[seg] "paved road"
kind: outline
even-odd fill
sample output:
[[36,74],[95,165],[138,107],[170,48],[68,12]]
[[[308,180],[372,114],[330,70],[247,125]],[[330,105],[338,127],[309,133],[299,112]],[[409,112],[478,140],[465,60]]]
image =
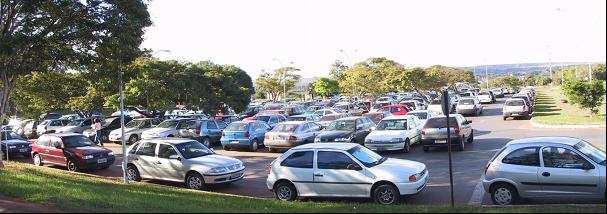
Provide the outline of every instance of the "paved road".
[[[475,130],[475,139],[473,143],[466,145],[465,151],[453,153],[455,202],[461,204],[492,204],[489,195],[484,193],[479,183],[483,167],[496,151],[509,141],[514,139],[537,136],[571,136],[581,138],[591,142],[604,150],[606,138],[605,128],[575,129],[549,129],[532,127],[528,120],[511,120],[503,121],[501,115],[501,104],[503,100],[501,99],[495,104],[486,105],[481,116],[467,118],[473,121],[472,125]],[[431,177],[427,189],[421,194],[408,198],[405,203],[418,204],[449,204],[448,154],[446,150],[433,150],[427,153],[423,152],[421,147],[414,147],[410,153],[389,152],[381,154],[389,157],[413,160],[427,164]],[[265,188],[266,166],[280,154],[268,152],[264,150],[257,152],[235,151],[223,151],[219,147],[215,148],[218,153],[238,158],[244,161],[247,167],[245,179],[230,185],[220,185],[209,188],[211,191],[258,197],[273,197],[272,193]],[[121,159],[121,148],[119,144],[105,145],[114,151],[118,158],[115,165],[107,170],[91,173],[111,177],[121,177],[120,163]],[[155,181],[146,181],[165,185],[184,186],[179,183],[171,183]]]

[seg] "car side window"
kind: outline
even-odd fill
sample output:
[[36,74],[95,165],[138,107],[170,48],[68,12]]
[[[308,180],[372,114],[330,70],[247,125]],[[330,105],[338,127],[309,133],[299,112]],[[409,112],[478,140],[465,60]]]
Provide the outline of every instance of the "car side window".
[[151,123],[148,119],[147,121],[144,121],[142,126],[140,127],[143,128],[150,128],[151,127]]
[[40,137],[38,141],[36,143],[41,146],[50,147],[50,138],[47,136],[44,136]]
[[92,121],[93,120],[90,119],[86,120],[82,122],[82,126],[88,126],[92,125]]
[[186,121],[180,121],[176,127],[176,129],[185,129],[187,128],[187,124]]
[[139,143],[135,143],[131,148],[129,151],[129,154],[135,154],[137,149],[138,149],[139,145]]
[[281,162],[281,166],[296,168],[306,168],[310,169],[313,168],[313,162],[314,152],[312,151],[298,151],[300,152],[295,152],[290,155]]
[[197,121],[193,120],[188,120],[186,124],[187,124],[187,129],[196,129],[198,128],[197,125],[198,124]]
[[173,146],[165,144],[159,144],[158,152],[158,156],[159,158],[163,158],[167,159],[171,156],[173,155],[177,155],[177,153],[173,147]]
[[135,154],[145,156],[155,156],[155,153],[156,143],[146,142],[141,144],[135,153]]
[[221,129],[225,129],[227,126],[228,125],[224,122],[217,122],[218,128]]
[[217,129],[217,126],[215,122],[213,121],[207,121],[206,126],[207,129]]
[[502,159],[502,163],[517,165],[530,166],[539,166],[539,147],[525,147],[527,148],[523,148],[517,149],[511,152]]
[[542,149],[542,155],[543,159],[544,167],[555,168],[581,169],[583,169],[585,165],[589,165],[590,163],[582,157],[569,149],[557,147],[546,147]]
[[341,152],[324,151],[320,151],[318,152],[317,163],[318,169],[329,169],[344,170],[348,168],[348,165],[355,164],[357,165],[350,157],[345,154]]

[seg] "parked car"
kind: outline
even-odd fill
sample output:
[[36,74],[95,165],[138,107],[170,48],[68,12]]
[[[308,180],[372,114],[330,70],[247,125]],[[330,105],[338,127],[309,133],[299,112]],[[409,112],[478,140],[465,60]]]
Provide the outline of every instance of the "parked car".
[[199,130],[200,140],[206,147],[212,148],[213,144],[221,142],[220,141],[220,139],[222,135],[223,130],[227,127],[227,124],[222,121],[212,120],[202,120],[200,121],[199,122],[200,126]]
[[216,115],[214,118],[215,121],[220,121],[226,124],[229,124],[236,121],[240,121],[239,117],[236,115]]
[[[125,138],[127,144],[132,144],[142,139],[142,133],[154,127],[159,124],[160,119],[146,118],[137,118],[139,119],[134,119],[129,122],[125,124],[124,130]],[[119,143],[121,142],[121,128],[116,128],[109,133],[108,138],[110,142],[114,142]]]
[[48,133],[52,133],[56,132],[56,130],[60,128],[68,125],[71,121],[67,119],[48,119],[41,122],[41,123],[36,126],[36,132],[38,136]]
[[272,130],[265,133],[264,145],[268,148],[270,152],[274,152],[278,149],[286,149],[294,147],[300,145],[309,143],[313,143],[315,138],[319,131],[321,131],[322,127],[314,122],[302,121],[288,121],[277,124]]
[[93,122],[93,117],[88,117],[90,118],[78,119],[74,120],[67,125],[63,127],[56,129],[55,133],[80,133],[80,134],[85,130],[90,129]]
[[337,108],[325,108],[315,111],[314,113],[322,117],[323,116],[331,114],[347,114],[346,112],[341,109]]
[[210,184],[229,183],[240,180],[244,177],[245,169],[243,162],[235,158],[217,154],[212,150],[197,141],[191,139],[175,138],[169,138],[167,139],[159,139],[143,140],[132,145],[128,151],[129,155],[126,173],[128,180],[135,181],[140,181],[143,179],[151,179],[178,182],[184,182],[185,186],[190,189],[203,189]]
[[534,108],[534,104],[528,96],[523,94],[516,94],[510,97],[511,98],[519,98],[525,100],[525,104],[527,104],[529,113],[533,113]]
[[421,129],[423,125],[419,119],[415,116],[409,115],[398,115],[396,116],[390,116],[381,120],[373,131],[366,136],[364,146],[372,150],[376,151],[397,150],[401,150],[406,153],[410,151],[412,145],[421,143]]
[[27,139],[24,133],[24,130],[27,124],[33,121],[34,120],[28,119],[23,119],[25,120],[18,121],[18,123],[13,126],[13,129],[17,135],[21,136]]
[[605,152],[600,150],[583,140],[569,137],[535,137],[510,141],[500,151],[496,153],[486,166],[481,180],[485,191],[490,194],[494,205],[507,205],[514,204],[522,198],[540,198],[552,200],[557,199],[570,201],[574,200],[605,199],[606,192],[605,161]]
[[480,102],[484,104],[487,103],[493,103],[495,102],[495,98],[492,92],[490,91],[481,91],[476,97]]
[[358,116],[356,117],[347,117],[338,119],[332,122],[324,129],[319,133],[315,139],[315,142],[321,143],[330,142],[338,142],[357,143],[363,146],[365,138],[371,131],[376,125],[367,117]]
[[322,127],[326,127],[327,126],[332,122],[338,119],[345,117],[345,115],[343,114],[326,114],[328,115],[321,116],[318,122],[318,124],[322,126]]
[[417,101],[419,100],[404,100],[399,103],[406,106],[411,110],[423,110],[427,107],[426,106],[422,104],[424,103]]
[[[82,134],[88,137],[92,140],[94,140],[95,139],[97,134],[99,134],[99,139],[101,142],[105,142],[109,141],[109,136],[110,132],[121,127],[121,123],[119,115],[118,117],[116,117],[112,116],[107,118],[102,122],[100,130],[96,131],[92,129],[88,129],[83,131]],[[129,123],[132,119],[129,115],[125,115],[124,120],[125,124]]]
[[422,127],[424,126],[428,118],[431,118],[437,115],[433,111],[425,110],[417,110],[415,111],[411,111],[406,114],[416,116],[420,121],[420,125],[421,123]]
[[59,118],[57,119],[63,119],[71,121],[73,120],[83,118],[80,115],[76,114],[66,114],[68,115],[63,115]]
[[54,112],[50,112],[48,113],[44,113],[39,116],[39,121],[42,121],[50,119],[59,119],[62,115],[59,113]]
[[499,88],[497,88],[489,90],[494,94],[496,98],[503,98],[505,96],[503,90]]
[[459,99],[456,109],[457,114],[468,115],[472,115],[476,116],[481,115],[483,110],[483,106],[478,99],[474,98],[471,98],[465,97],[461,99]]
[[27,139],[32,139],[38,137],[36,128],[39,122],[35,120],[30,120],[26,121],[22,129],[22,136]]
[[335,104],[334,103],[333,108],[338,108],[342,110],[352,116],[361,116],[363,112],[363,110],[357,107],[353,104],[349,102],[339,102]]
[[256,120],[264,122],[268,125],[273,128],[278,123],[286,121],[286,117],[284,115],[280,114],[260,114],[262,113],[258,114],[253,118],[252,119],[248,119],[247,121]]
[[17,156],[30,157],[31,151],[31,144],[11,130],[2,130],[0,133],[0,148],[2,155],[2,157],[6,159],[7,155],[11,158]]
[[524,99],[520,98],[510,98],[505,101],[505,102],[502,109],[503,120],[505,120],[509,117],[514,117],[512,118],[521,117],[529,119],[530,119],[531,115],[529,106]]
[[285,201],[292,201],[299,197],[352,197],[371,198],[379,204],[396,204],[404,196],[420,193],[426,186],[429,177],[429,173],[425,164],[413,161],[384,157],[360,145],[351,143],[327,143],[321,144],[315,143],[300,146],[290,149],[271,163],[268,168],[268,176],[266,182],[267,188],[274,192],[276,198]]
[[148,130],[142,132],[141,137],[142,139],[163,138],[178,137],[185,138],[189,138],[199,140],[200,127],[196,120],[197,119],[180,118],[182,119],[169,119],[162,122],[155,127]]
[[395,115],[406,115],[408,111],[410,111],[409,107],[405,105],[401,104],[394,104],[396,105],[391,105],[383,106],[382,109],[384,111],[390,112],[390,114]]
[[320,117],[318,115],[314,114],[303,114],[299,115],[289,116],[287,119],[287,121],[309,121],[316,122],[320,121]]
[[442,115],[443,114],[442,109],[442,103],[440,99],[433,99],[429,104],[427,108],[427,110],[431,111],[438,115]]
[[[447,116],[442,115],[431,118],[428,119],[422,130],[422,143],[424,152],[428,152],[431,147],[448,147],[447,136],[447,128],[446,124]],[[451,145],[452,147],[456,147],[458,150],[463,151],[466,143],[473,143],[474,132],[470,124],[472,122],[467,120],[460,114],[450,114],[449,121]]]
[[81,134],[73,133],[52,133],[50,134],[44,134],[37,139],[32,146],[32,155],[34,164],[40,166],[44,164],[48,164],[64,166],[70,171],[76,171],[102,169],[107,169],[115,162],[115,156],[111,150],[97,146],[87,137]]
[[284,107],[284,112],[285,116],[299,115],[305,113],[306,109],[301,105],[291,105]]
[[372,120],[375,124],[379,123],[382,119],[391,115],[391,113],[387,111],[383,111],[379,110],[379,111],[370,112],[363,114],[363,117],[366,117]]
[[231,150],[237,148],[246,148],[250,151],[256,151],[259,147],[264,145],[265,133],[273,129],[266,122],[260,121],[237,121],[227,126],[224,130],[222,136],[220,140],[222,146],[224,150]]

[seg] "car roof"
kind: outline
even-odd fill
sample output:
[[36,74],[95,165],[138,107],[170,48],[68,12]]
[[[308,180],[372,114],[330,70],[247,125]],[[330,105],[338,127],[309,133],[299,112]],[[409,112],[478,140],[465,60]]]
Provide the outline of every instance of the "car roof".
[[83,136],[82,134],[76,133],[51,133],[47,134],[44,134],[44,135],[57,137],[61,137],[76,136],[82,135]]
[[183,143],[186,142],[195,141],[197,141],[192,139],[186,138],[153,138],[155,139],[143,140],[145,142],[150,142],[173,144],[172,145]]
[[299,125],[304,123],[308,123],[310,121],[286,121],[278,123],[280,124],[295,125]]
[[542,137],[537,137],[525,138],[513,140],[507,143],[506,145],[508,146],[512,145],[531,144],[547,144],[545,145],[552,144],[561,144],[568,145],[572,146],[584,140],[581,139],[572,137],[560,136],[544,136]]
[[428,110],[412,110],[414,111],[409,111],[408,114],[411,113],[429,113],[432,111]]
[[319,149],[326,149],[339,150],[346,151],[354,147],[359,146],[359,144],[351,143],[309,143],[292,148],[291,150],[298,150]]
[[415,117],[417,116],[409,115],[392,115],[387,117],[386,117],[381,120],[388,120],[401,119],[405,119]]
[[355,120],[361,118],[365,118],[361,116],[348,116],[350,117],[345,117],[337,119],[337,120],[341,121],[346,120]]

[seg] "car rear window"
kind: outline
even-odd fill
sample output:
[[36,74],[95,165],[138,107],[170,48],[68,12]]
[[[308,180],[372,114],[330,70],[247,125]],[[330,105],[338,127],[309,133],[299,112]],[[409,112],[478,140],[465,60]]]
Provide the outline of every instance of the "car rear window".
[[428,116],[426,112],[412,112],[408,113],[408,115],[412,115],[416,116],[420,119],[427,119],[427,115]]
[[[446,128],[446,117],[438,117],[436,118],[432,118],[428,119],[424,127],[425,128]],[[449,119],[450,127],[456,127],[457,125],[457,119],[454,117],[450,117]]]
[[247,130],[249,123],[240,123],[236,122],[228,125],[225,129],[225,131],[243,131]]
[[272,132],[292,132],[300,126],[297,124],[277,124],[272,130]]
[[472,105],[474,104],[474,100],[470,99],[461,99],[463,100],[460,100],[459,99],[458,104],[463,105]]
[[509,100],[507,101],[506,101],[505,105],[508,106],[523,106],[525,105],[523,100]]

